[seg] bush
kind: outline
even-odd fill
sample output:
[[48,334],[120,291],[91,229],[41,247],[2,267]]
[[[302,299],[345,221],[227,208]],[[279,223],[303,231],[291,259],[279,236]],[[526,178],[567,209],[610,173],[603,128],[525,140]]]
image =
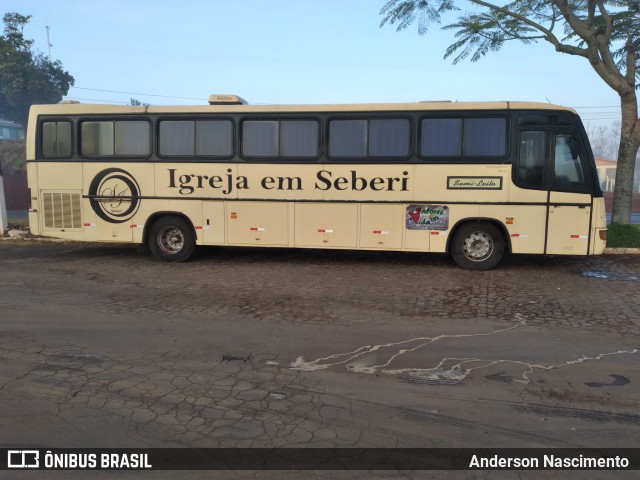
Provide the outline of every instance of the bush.
[[612,224],[608,226],[607,235],[607,247],[618,248],[640,248],[640,225],[622,225]]
[[26,163],[25,140],[0,140],[0,163],[3,173],[9,173],[22,172],[26,171]]

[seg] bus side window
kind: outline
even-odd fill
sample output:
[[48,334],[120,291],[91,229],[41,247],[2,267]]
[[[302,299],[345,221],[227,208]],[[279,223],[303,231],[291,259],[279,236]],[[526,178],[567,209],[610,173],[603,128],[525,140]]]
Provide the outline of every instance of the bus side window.
[[423,119],[421,123],[421,155],[425,157],[443,157],[460,156],[462,152],[462,119],[449,118]]
[[368,153],[370,157],[397,157],[401,158],[409,156],[410,151],[410,143],[411,127],[410,122],[406,119],[370,119],[369,124],[368,147]]
[[196,156],[205,156],[230,157],[234,154],[233,135],[233,123],[229,120],[204,120],[196,122],[195,143],[195,152]]
[[294,157],[313,158],[319,156],[319,123],[314,120],[282,120],[280,123],[280,157]]
[[151,140],[150,123],[145,120],[134,120],[110,121],[87,121],[81,123],[81,153],[85,156],[148,156],[151,151]]
[[94,122],[94,121],[81,122],[81,154],[85,156],[114,156],[114,141],[113,122],[109,121]]
[[71,129],[71,123],[67,121],[50,121],[42,123],[42,129],[41,152],[44,157],[70,157],[72,152]]
[[506,120],[503,118],[469,118],[464,120],[463,155],[467,157],[484,156],[504,156],[506,151]]
[[310,159],[319,156],[319,123],[315,120],[295,119],[297,120],[247,120],[242,123],[242,155],[246,157],[281,158],[306,158]]
[[367,131],[368,129],[366,120],[331,120],[329,124],[329,155],[332,157],[365,157],[367,153]]
[[161,121],[159,125],[159,153],[164,156],[193,156],[195,153],[195,121],[187,121],[181,120],[179,121]]
[[353,158],[400,159],[409,157],[411,146],[411,124],[407,119],[399,118],[380,118],[378,119],[349,119],[343,120],[339,119],[331,120],[329,124],[329,155],[333,158]]
[[116,121],[114,133],[114,151],[116,156],[148,156],[151,152],[151,132],[149,122],[145,121]]
[[519,151],[516,168],[514,175],[514,181],[520,188],[545,189],[545,142],[546,135],[544,131],[522,131],[520,134]]

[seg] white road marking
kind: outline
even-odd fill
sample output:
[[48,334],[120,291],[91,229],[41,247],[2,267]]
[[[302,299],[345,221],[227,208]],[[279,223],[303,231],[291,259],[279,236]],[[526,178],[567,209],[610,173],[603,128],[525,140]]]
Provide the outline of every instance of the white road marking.
[[[463,381],[474,371],[501,364],[519,365],[525,368],[520,379],[515,378],[511,381],[526,384],[530,382],[529,375],[535,370],[550,370],[591,361],[598,361],[607,356],[639,353],[640,349],[622,350],[598,354],[594,356],[584,356],[555,365],[547,365],[510,359],[494,359],[446,357],[439,361],[437,365],[429,368],[412,368],[388,369],[392,362],[403,355],[417,350],[445,339],[494,336],[509,331],[526,327],[526,320],[523,315],[518,313],[514,318],[515,325],[485,333],[467,334],[445,334],[434,337],[418,337],[398,342],[375,345],[366,345],[349,352],[338,353],[308,361],[301,356],[289,365],[291,369],[303,371],[315,371],[327,369],[334,366],[343,365],[351,372],[372,374],[379,373],[391,375],[404,375],[421,382],[433,382],[456,383]],[[400,347],[385,363],[376,364],[377,357],[375,353],[383,348]],[[417,342],[415,346],[408,345]]]

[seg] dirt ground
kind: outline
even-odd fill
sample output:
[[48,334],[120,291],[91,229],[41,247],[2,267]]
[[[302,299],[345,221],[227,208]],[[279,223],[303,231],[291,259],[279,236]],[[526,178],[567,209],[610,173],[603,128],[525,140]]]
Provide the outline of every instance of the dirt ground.
[[[163,264],[133,246],[0,240],[0,442],[7,448],[37,446],[45,448],[74,447],[427,447],[431,448],[528,447],[639,447],[640,439],[640,256],[563,257],[511,256],[492,272],[464,272],[443,255],[297,250],[212,248],[205,250],[193,261],[181,264]],[[515,478],[499,472],[381,473],[345,474],[339,478]],[[231,477],[219,472],[193,473],[180,478],[336,478],[333,473],[317,472],[241,472]],[[632,472],[585,472],[562,472],[565,478],[632,478]],[[518,472],[521,478],[557,478],[558,472]]]

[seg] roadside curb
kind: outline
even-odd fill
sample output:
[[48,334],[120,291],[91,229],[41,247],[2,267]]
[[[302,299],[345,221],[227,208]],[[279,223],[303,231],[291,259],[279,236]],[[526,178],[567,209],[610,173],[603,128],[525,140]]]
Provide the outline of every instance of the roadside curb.
[[603,253],[606,255],[610,255],[631,254],[640,254],[640,248],[605,248]]

